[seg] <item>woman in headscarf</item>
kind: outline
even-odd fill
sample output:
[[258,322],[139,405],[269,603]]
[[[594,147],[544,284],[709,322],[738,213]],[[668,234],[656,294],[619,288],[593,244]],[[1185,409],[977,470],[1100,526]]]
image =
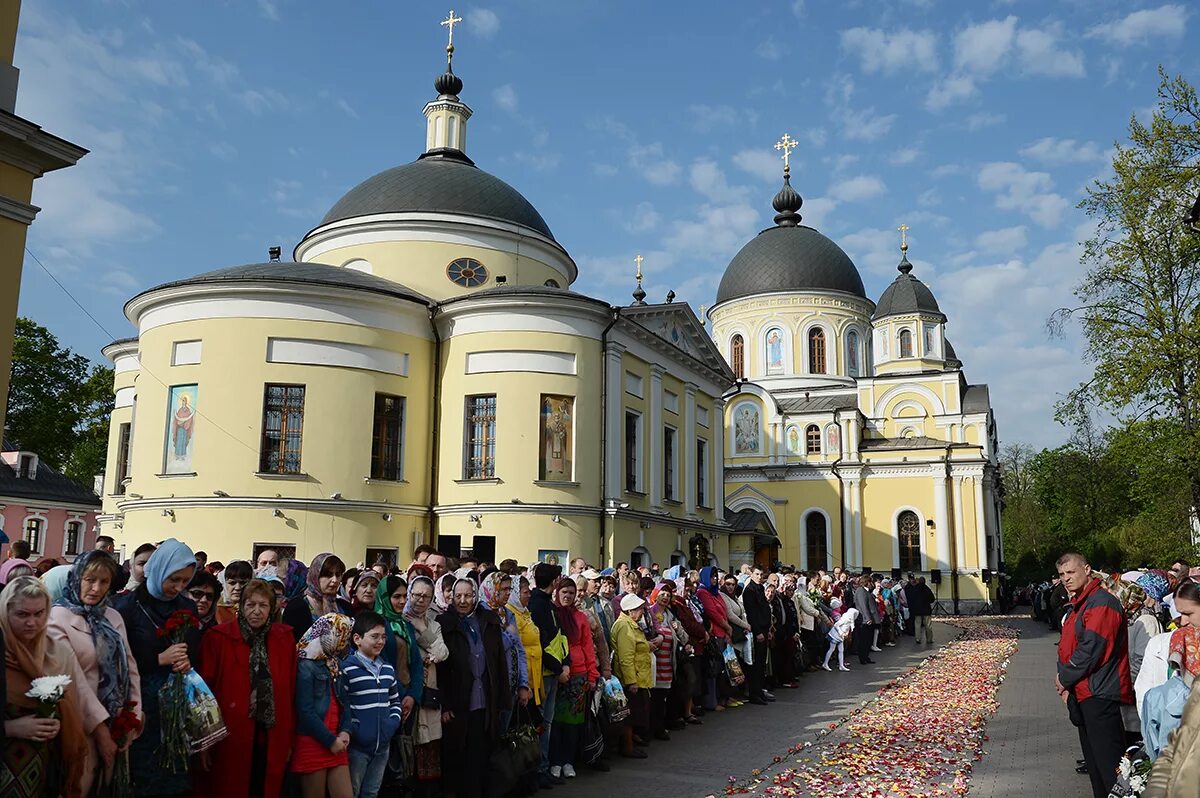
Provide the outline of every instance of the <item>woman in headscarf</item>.
[[40,579],[46,575],[51,570],[60,565],[57,559],[50,557],[43,557],[36,562],[34,569],[34,575]]
[[462,578],[453,583],[452,608],[438,616],[449,656],[440,667],[439,682],[441,686],[443,731],[442,746],[443,761],[455,765],[442,771],[443,794],[460,798],[477,798],[483,795],[489,755],[503,731],[499,727],[500,712],[511,708],[506,663],[504,659],[501,622],[494,612],[478,605],[477,584],[473,579]]
[[157,548],[153,543],[143,543],[136,548],[133,555],[129,562],[129,575],[119,595],[131,594],[144,582],[145,578],[144,567]]
[[447,612],[452,604],[454,582],[458,579],[453,574],[448,573],[436,580],[433,600],[433,609],[437,615]]
[[[1121,604],[1128,628],[1127,645],[1131,680],[1136,680],[1142,664],[1147,646],[1153,637],[1163,631],[1154,610],[1155,602],[1139,584],[1121,578],[1115,579],[1110,589]],[[1125,729],[1135,740],[1141,732],[1138,708],[1132,705],[1121,705],[1121,714]]]
[[338,597],[340,584],[346,569],[343,560],[331,553],[321,553],[315,557],[309,567],[306,577],[306,587],[303,600],[296,600],[289,603],[283,614],[283,622],[289,626],[298,642],[317,617],[332,613],[351,614],[349,605]]
[[210,795],[226,791],[235,796],[279,796],[295,735],[296,648],[289,627],[274,622],[277,595],[267,582],[254,578],[241,591],[237,621],[217,625],[203,637],[198,670],[218,701],[228,736],[200,755],[200,791]]
[[162,543],[144,565],[145,581],[132,592],[118,597],[115,606],[125,623],[128,640],[138,668],[145,723],[141,734],[129,749],[130,772],[135,794],[139,796],[174,796],[190,791],[191,777],[186,768],[177,773],[161,766],[158,752],[161,736],[159,692],[172,672],[183,673],[191,669],[199,653],[200,635],[198,629],[188,629],[183,643],[173,644],[159,634],[169,617],[180,610],[195,614],[196,608],[185,589],[193,577],[197,564],[191,548],[172,537]]
[[[424,665],[420,649],[416,642],[416,632],[411,623],[403,616],[408,597],[408,588],[406,580],[399,576],[387,576],[380,589],[376,591],[374,611],[384,618],[386,638],[382,655],[385,662],[392,665],[399,685],[403,694],[412,697],[416,706],[420,706],[424,685]],[[409,717],[415,722],[415,713],[410,713]],[[368,577],[365,572],[360,582]],[[367,573],[374,575],[373,571]]]
[[[443,639],[441,628],[432,609],[435,588],[431,575],[432,571],[424,566],[414,565],[409,571],[408,597],[404,609],[404,617],[412,626],[416,636],[415,641],[420,651],[424,669],[422,698],[414,732],[416,767],[414,790],[418,795],[437,795],[441,775],[441,740],[442,736],[441,705],[437,665],[450,655]],[[430,576],[416,572],[418,568],[429,571]]]
[[217,625],[217,601],[222,592],[220,583],[216,576],[204,570],[198,570],[188,586],[188,594],[196,604],[198,617],[200,622],[200,630],[202,634]]
[[511,590],[507,608],[516,627],[517,634],[521,641],[526,661],[526,673],[533,676],[528,680],[533,702],[540,706],[543,700],[543,681],[541,677],[542,665],[542,650],[539,630],[532,619],[528,606],[532,591],[527,577],[519,577],[516,590]]
[[237,560],[231,562],[223,571],[220,578],[223,588],[216,610],[215,621],[219,624],[231,622],[236,620],[237,609],[240,604],[241,593],[245,586],[254,577],[252,564],[244,560]]
[[364,611],[371,611],[375,609],[377,596],[380,585],[380,577],[372,570],[361,571],[356,580],[353,589],[350,594],[351,614],[355,616]]
[[668,706],[673,681],[676,677],[677,647],[687,643],[687,636],[672,610],[675,588],[674,582],[664,581],[651,592],[647,614],[655,636],[661,638],[656,645],[652,637],[650,646],[654,659],[655,682],[651,694],[650,730],[655,739],[670,740],[667,728],[668,714],[674,715],[674,706]]
[[300,775],[301,795],[306,798],[353,798],[349,769],[348,748],[350,737],[351,715],[346,702],[345,686],[340,677],[340,663],[349,646],[353,624],[348,615],[330,612],[314,620],[296,645],[298,660],[295,694],[296,742],[290,765],[290,771]]
[[[0,595],[0,630],[6,643],[5,664],[6,703],[4,709],[5,742],[0,765],[0,794],[8,798],[42,798],[59,795],[71,798],[82,797],[88,759],[88,728],[95,722],[100,733],[107,734],[107,728],[82,706],[88,698],[85,678],[70,647],[50,637],[47,632],[50,603],[45,586],[32,575],[12,578]],[[26,695],[33,679],[53,675],[66,675],[72,680],[58,705],[58,719],[38,717],[38,702]]]
[[[512,592],[512,576],[498,571],[492,571],[482,578],[479,591],[483,605],[497,614],[503,626],[503,643],[505,660],[507,664],[512,705],[526,706],[532,695],[527,660],[515,617],[507,605]],[[507,731],[512,711],[502,711],[500,717],[501,732]]]
[[646,608],[646,601],[633,593],[627,593],[620,601],[622,613],[613,624],[612,633],[614,660],[614,673],[621,682],[629,703],[630,716],[621,733],[621,755],[628,758],[645,759],[647,754],[641,749],[634,747],[636,729],[640,733],[649,723],[648,701],[647,694],[655,682],[652,652],[647,639],[641,629],[640,620]]
[[[717,570],[710,565],[700,569],[696,597],[703,608],[704,615],[709,624],[709,633],[714,638],[715,653],[722,656],[725,649],[732,639],[732,628],[729,622],[725,604],[720,595]],[[706,709],[710,708],[720,711],[724,710],[733,691],[724,676],[723,659],[718,667],[714,660],[706,676],[704,704]]]
[[292,601],[300,598],[304,595],[307,585],[307,566],[295,558],[288,560],[284,582],[284,599],[281,606],[281,611],[285,611],[288,604]]
[[0,564],[0,588],[20,576],[34,576],[34,570],[33,565],[24,559],[11,558]]
[[106,782],[115,758],[126,755],[128,744],[119,752],[108,730],[112,721],[132,702],[135,706],[134,712],[141,714],[140,676],[128,640],[123,619],[108,603],[109,589],[120,568],[112,556],[103,551],[93,550],[79,556],[69,570],[69,577],[61,596],[50,609],[48,632],[51,638],[68,646],[74,651],[84,676],[91,701],[99,704],[103,711],[103,720],[89,740],[88,759],[84,768],[84,792],[93,781]]
[[52,604],[57,603],[64,593],[66,589],[69,576],[73,569],[73,565],[59,565],[51,569],[41,576],[41,580],[46,587],[51,598]]
[[550,774],[552,779],[576,777],[574,766],[588,701],[599,679],[599,673],[591,630],[586,616],[576,607],[577,585],[571,577],[561,577],[553,584],[552,597],[559,626],[567,639],[570,674],[568,681],[558,687],[550,741]]

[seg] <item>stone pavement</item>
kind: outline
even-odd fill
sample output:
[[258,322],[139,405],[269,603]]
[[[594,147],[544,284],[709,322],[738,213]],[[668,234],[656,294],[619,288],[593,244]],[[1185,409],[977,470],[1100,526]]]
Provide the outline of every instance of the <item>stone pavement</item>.
[[1085,798],[1091,794],[1088,777],[1074,772],[1076,759],[1081,756],[1077,732],[1067,719],[1065,707],[1055,692],[1053,683],[1058,633],[1050,631],[1045,624],[1015,617],[1009,624],[1021,630],[1018,652],[1010,662],[1007,676],[998,693],[999,712],[988,721],[986,732],[989,739],[984,746],[985,754],[972,773],[970,798],[1008,798],[1015,795],[1050,796],[1057,798]]
[[[582,768],[578,778],[542,794],[569,798],[600,798],[654,796],[658,798],[696,798],[724,792],[730,774],[743,780],[753,768],[763,767],[794,743],[815,739],[816,732],[874,695],[889,680],[922,661],[929,651],[904,637],[898,646],[873,655],[877,665],[859,667],[852,658],[850,673],[814,673],[802,678],[799,690],[777,690],[778,701],[769,707],[748,706],[706,716],[704,725],[673,733],[673,741],[652,743],[647,760],[606,759],[613,771],[605,775]],[[998,695],[1001,710],[988,722],[985,755],[972,774],[969,798],[997,798],[1020,795],[1084,798],[1089,794],[1087,777],[1074,773],[1079,741],[1053,688],[1053,671],[1057,634],[1021,616],[1010,621],[1023,634]],[[941,644],[956,636],[954,631],[939,624],[935,629]]]

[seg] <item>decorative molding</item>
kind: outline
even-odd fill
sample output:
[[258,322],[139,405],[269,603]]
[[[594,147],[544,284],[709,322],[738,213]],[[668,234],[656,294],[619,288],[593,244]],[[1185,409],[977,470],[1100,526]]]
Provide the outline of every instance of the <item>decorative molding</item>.
[[117,502],[117,515],[126,515],[131,512],[147,510],[179,509],[254,508],[268,510],[276,509],[327,512],[333,511],[381,513],[386,512],[400,513],[408,515],[428,515],[429,510],[426,506],[391,502],[338,499],[309,499],[305,498],[233,496],[229,497],[200,496],[196,497],[174,497],[131,499]]
[[41,208],[37,206],[19,201],[6,196],[0,195],[0,216],[29,226],[34,220]]
[[465,374],[527,372],[567,375],[572,376],[577,375],[577,356],[573,353],[563,352],[518,350],[468,352],[466,355]]
[[326,366],[359,369],[405,377],[409,374],[409,354],[356,344],[334,341],[310,339],[268,337],[266,346],[265,361],[271,363],[294,364],[310,366]]

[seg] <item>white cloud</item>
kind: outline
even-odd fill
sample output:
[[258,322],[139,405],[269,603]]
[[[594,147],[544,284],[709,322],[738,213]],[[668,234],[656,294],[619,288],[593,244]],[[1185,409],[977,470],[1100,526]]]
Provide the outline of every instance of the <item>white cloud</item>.
[[930,89],[925,100],[925,108],[932,111],[941,110],[959,101],[973,96],[976,92],[976,87],[974,79],[965,75],[953,75],[937,81]]
[[661,216],[650,202],[641,202],[633,209],[624,226],[629,232],[634,233],[646,232],[657,228],[661,221]]
[[725,174],[715,162],[709,159],[702,158],[694,161],[689,171],[689,182],[692,188],[711,202],[724,203],[744,202],[748,194],[748,188],[730,185],[726,179]]
[[1060,139],[1053,137],[1044,137],[1019,150],[1021,155],[1052,165],[1059,165],[1069,163],[1079,163],[1104,160],[1105,152],[1094,142],[1078,142],[1073,139]]
[[894,151],[889,157],[889,162],[893,164],[902,165],[908,164],[913,162],[920,156],[921,152],[917,147],[905,147]]
[[1011,162],[993,162],[983,165],[978,174],[978,184],[983,190],[995,193],[995,203],[998,208],[1022,212],[1044,227],[1051,228],[1060,224],[1070,205],[1065,199],[1053,191],[1053,181],[1048,173],[1027,171],[1019,164]]
[[824,128],[816,128],[805,131],[803,135],[814,149],[819,149],[825,146],[827,139],[827,133]]
[[733,163],[745,172],[764,181],[780,181],[782,177],[782,162],[780,158],[762,149],[746,149],[735,154],[732,159]]
[[[901,258],[901,254],[898,248],[900,241],[898,232],[892,228],[865,228],[839,237],[838,242],[851,256],[855,264],[873,274],[895,276],[895,269]],[[921,279],[927,280],[930,269],[925,267]]]
[[271,0],[258,0],[257,4],[263,17],[272,21],[278,21],[280,18],[279,11],[276,3]]
[[660,141],[649,144],[633,144],[629,150],[629,157],[630,165],[636,170],[649,182],[656,185],[670,185],[677,181],[682,170],[678,163],[665,156],[664,149]]
[[740,111],[728,105],[716,105],[694,104],[689,107],[688,111],[692,119],[694,128],[701,132],[707,132],[717,128],[733,126],[740,121],[752,122],[757,120],[757,113],[753,111]]
[[1188,12],[1183,5],[1167,4],[1154,9],[1146,9],[1133,12],[1121,19],[1096,25],[1089,29],[1086,35],[1090,38],[1098,38],[1120,47],[1127,47],[1140,44],[1159,43],[1166,39],[1179,39],[1185,34]]
[[1026,29],[1019,32],[1016,39],[1017,57],[1024,73],[1037,76],[1078,78],[1085,77],[1083,55],[1078,51],[1069,51],[1061,48],[1058,41],[1060,31],[1056,26],[1044,29]]
[[1026,226],[1015,226],[996,230],[986,231],[978,235],[975,240],[975,246],[984,251],[998,251],[1010,254],[1025,247],[1028,241]]
[[954,44],[955,64],[959,69],[982,75],[988,75],[999,69],[1012,48],[1016,32],[1017,18],[1011,15],[1002,20],[993,20],[969,26],[955,34]]
[[490,38],[498,32],[500,27],[500,21],[498,15],[492,10],[485,8],[479,8],[466,12],[466,25],[477,35],[481,38]]
[[999,113],[980,112],[970,115],[966,120],[966,125],[967,129],[973,131],[992,126],[1004,123],[1006,120],[1006,115]]
[[858,57],[863,71],[869,74],[879,72],[887,74],[903,71],[908,72],[917,71],[934,72],[938,67],[936,36],[931,30],[914,31],[909,29],[887,30],[875,28],[856,27],[841,32],[841,43],[842,49]]
[[837,180],[829,187],[827,194],[834,199],[843,202],[855,202],[874,198],[886,193],[886,186],[880,177],[861,175],[850,178]]
[[343,98],[339,98],[336,102],[337,106],[350,117],[354,119],[358,119],[359,115],[351,105]]
[[881,115],[877,113],[874,106],[857,111],[847,108],[840,113],[844,135],[847,139],[861,141],[874,141],[884,136],[889,132],[897,118],[896,114]]
[[783,50],[774,38],[768,38],[757,47],[756,51],[759,56],[767,60],[774,61],[780,60],[783,56]]
[[493,99],[497,106],[506,111],[513,113],[517,112],[518,104],[518,99],[517,94],[514,88],[511,84],[504,84],[495,88],[492,93]]

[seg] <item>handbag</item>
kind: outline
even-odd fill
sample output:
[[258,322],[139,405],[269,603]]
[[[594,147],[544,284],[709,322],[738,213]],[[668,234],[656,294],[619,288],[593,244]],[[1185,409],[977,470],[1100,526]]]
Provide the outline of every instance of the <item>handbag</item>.
[[621,723],[628,719],[631,713],[629,703],[619,679],[613,676],[603,682],[603,701],[608,714],[609,722],[614,725]]
[[442,709],[441,694],[438,688],[426,685],[422,692],[421,707],[427,709],[438,710]]
[[385,783],[389,785],[400,785],[411,779],[415,772],[416,764],[416,757],[414,741],[412,735],[400,731],[392,738],[389,749],[385,775]]
[[[516,785],[519,779],[539,765],[541,760],[538,729],[530,723],[524,722],[518,717],[517,724],[502,736],[498,744],[489,757],[488,776],[489,780],[494,786],[497,794],[506,793]],[[518,709],[518,716],[523,712]]]
[[602,702],[600,691],[596,691],[593,696],[588,702],[585,710],[584,727],[582,731],[580,754],[582,764],[590,764],[597,761],[604,752],[605,730],[598,713]]

